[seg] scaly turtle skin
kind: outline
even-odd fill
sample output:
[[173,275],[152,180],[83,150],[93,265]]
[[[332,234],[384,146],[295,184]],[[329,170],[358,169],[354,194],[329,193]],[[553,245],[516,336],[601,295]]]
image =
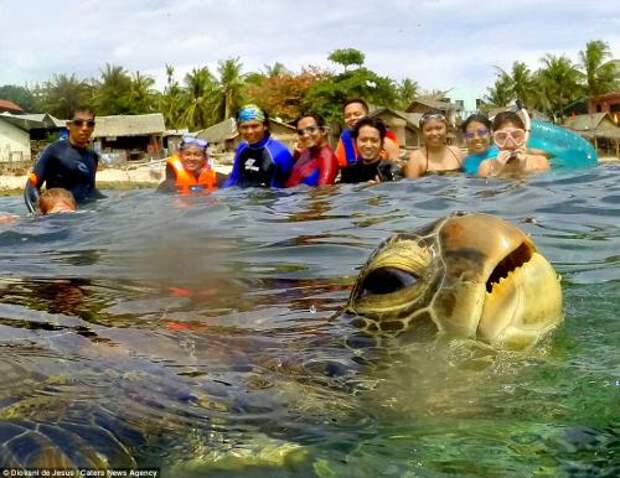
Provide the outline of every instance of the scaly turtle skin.
[[551,265],[537,250],[531,239],[515,226],[493,216],[483,214],[451,215],[413,234],[398,234],[387,239],[371,256],[357,279],[346,307],[346,311],[361,316],[354,319],[354,324],[369,334],[396,336],[406,333],[415,335],[417,330],[428,330],[429,325],[438,332],[457,336],[477,339],[498,347],[521,349],[530,347],[562,321],[562,297],[559,279]]

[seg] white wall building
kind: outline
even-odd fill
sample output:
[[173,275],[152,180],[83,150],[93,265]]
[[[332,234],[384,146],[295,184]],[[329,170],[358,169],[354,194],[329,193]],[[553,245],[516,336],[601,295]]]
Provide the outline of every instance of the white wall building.
[[31,161],[31,154],[30,137],[29,132],[14,125],[3,119],[0,114],[0,163]]

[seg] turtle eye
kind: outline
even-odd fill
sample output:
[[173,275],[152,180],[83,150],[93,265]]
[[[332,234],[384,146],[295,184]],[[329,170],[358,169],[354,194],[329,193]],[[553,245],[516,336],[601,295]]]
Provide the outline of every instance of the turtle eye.
[[383,267],[373,271],[366,276],[362,284],[360,296],[371,295],[380,295],[392,293],[413,285],[418,281],[418,277],[414,273],[391,267]]

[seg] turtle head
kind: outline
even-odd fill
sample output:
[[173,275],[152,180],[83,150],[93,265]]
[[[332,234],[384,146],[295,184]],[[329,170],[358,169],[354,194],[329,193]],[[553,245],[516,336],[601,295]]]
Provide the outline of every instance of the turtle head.
[[558,277],[549,263],[537,250],[531,239],[514,225],[493,216],[483,214],[452,215],[413,234],[399,234],[388,239],[372,254],[356,281],[347,305],[347,311],[356,315],[355,323],[367,332],[390,335],[413,334],[430,326],[438,332],[479,339],[491,344],[516,349],[528,347],[548,332],[562,320],[561,306],[562,298]]

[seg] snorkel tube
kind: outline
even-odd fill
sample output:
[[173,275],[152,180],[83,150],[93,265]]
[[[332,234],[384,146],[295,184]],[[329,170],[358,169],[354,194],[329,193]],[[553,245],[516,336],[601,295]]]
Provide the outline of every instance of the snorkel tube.
[[597,155],[595,150],[589,142],[571,130],[549,122],[540,120],[531,120],[530,116],[521,103],[517,102],[518,113],[522,118],[525,124],[527,145],[529,149],[540,149],[549,155],[552,168],[571,169],[578,169],[592,167],[597,164]]

